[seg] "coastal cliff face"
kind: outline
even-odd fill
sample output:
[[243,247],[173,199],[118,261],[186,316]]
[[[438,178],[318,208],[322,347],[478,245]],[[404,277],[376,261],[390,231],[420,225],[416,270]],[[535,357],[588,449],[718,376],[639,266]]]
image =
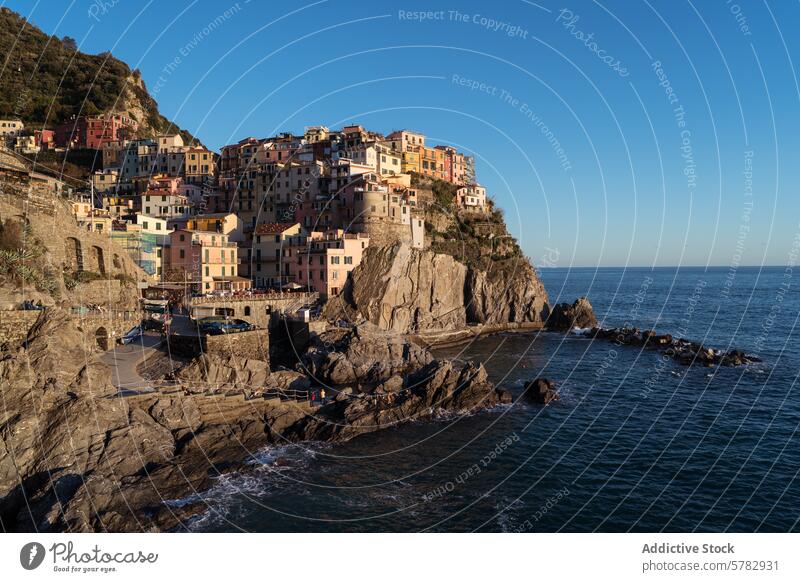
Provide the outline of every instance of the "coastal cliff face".
[[543,322],[547,319],[549,310],[547,293],[540,279],[526,259],[522,258],[505,267],[504,272],[470,268],[465,287],[465,301],[468,323],[487,323],[491,324],[506,323]]
[[546,292],[536,273],[523,256],[499,267],[489,264],[488,269],[477,265],[467,266],[449,254],[413,249],[404,242],[389,246],[368,248],[361,264],[353,272],[341,296],[331,301],[326,308],[326,316],[330,318],[344,317],[357,321],[366,320],[387,331],[410,333],[429,330],[455,330],[474,323],[503,323],[544,322],[548,313]]
[[360,266],[355,269],[343,293],[344,303],[331,301],[326,313],[333,316],[338,308],[352,309],[351,318],[368,320],[383,330],[404,333],[425,329],[450,329],[466,325],[466,313],[464,301],[464,286],[467,274],[467,268],[448,255],[416,250],[403,242],[390,246],[368,248]]

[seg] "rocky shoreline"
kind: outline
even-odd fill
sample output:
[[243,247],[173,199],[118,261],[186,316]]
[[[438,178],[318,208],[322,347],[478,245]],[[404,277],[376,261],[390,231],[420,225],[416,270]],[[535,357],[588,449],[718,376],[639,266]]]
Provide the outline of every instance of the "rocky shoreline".
[[[449,413],[467,413],[514,401],[510,393],[493,385],[482,365],[435,358],[419,338],[385,330],[367,321],[346,328],[332,327],[314,338],[294,370],[272,370],[268,361],[210,354],[183,360],[160,390],[123,395],[112,383],[112,370],[86,348],[82,331],[66,312],[53,307],[42,312],[23,345],[0,352],[0,378],[4,403],[0,420],[0,520],[6,531],[158,531],[179,529],[187,518],[208,509],[202,501],[167,503],[210,489],[220,475],[249,468],[251,459],[265,446],[312,441],[339,442],[392,426]],[[735,366],[760,361],[738,350],[722,351],[651,331],[600,328],[588,301],[583,297],[572,304],[555,305],[546,323],[550,331],[565,331],[583,327],[584,336],[657,351],[681,364]],[[544,406],[558,399],[555,383],[541,377],[525,383],[522,398]],[[481,326],[482,332],[539,331],[541,324]],[[315,387],[325,387],[329,397],[323,404],[296,396]],[[474,330],[450,330],[440,337],[465,341],[479,336]]]
[[57,308],[44,311],[22,347],[1,352],[0,365],[4,402],[0,424],[0,519],[6,531],[159,531],[179,528],[187,518],[207,509],[202,501],[175,505],[164,502],[209,489],[220,475],[245,468],[254,454],[264,446],[305,441],[343,441],[373,431],[446,412],[469,412],[512,401],[510,393],[494,388],[482,366],[435,359],[428,351],[396,334],[383,332],[367,324],[347,330],[335,329],[317,338],[304,359],[305,373],[330,384],[332,398],[320,407],[306,401],[263,397],[240,390],[212,394],[202,388],[226,380],[235,388],[237,381],[230,370],[269,387],[285,388],[303,379],[304,373],[295,371],[271,372],[254,360],[226,361],[209,357],[191,362],[177,374],[176,387],[122,397],[111,381],[112,370],[85,351],[74,321]]

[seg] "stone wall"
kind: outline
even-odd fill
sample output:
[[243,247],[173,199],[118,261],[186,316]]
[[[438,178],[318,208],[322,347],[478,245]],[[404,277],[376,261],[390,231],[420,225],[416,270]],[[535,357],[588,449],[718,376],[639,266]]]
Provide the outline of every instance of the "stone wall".
[[73,316],[79,327],[86,337],[86,345],[91,345],[98,350],[103,351],[114,348],[118,340],[133,327],[139,324],[141,320],[139,312],[112,312],[103,314],[77,315]]
[[373,220],[353,225],[353,230],[359,232],[363,232],[369,235],[370,239],[370,246],[390,246],[399,241],[405,242],[410,245],[412,241],[412,235],[411,226],[407,225],[378,220]]
[[[138,313],[124,313],[110,312],[103,315],[73,316],[80,330],[85,336],[85,346],[91,346],[100,352],[114,347],[118,339],[139,322]],[[6,344],[8,348],[21,344],[27,337],[29,331],[43,311],[35,310],[1,310],[0,315],[0,345]]]
[[252,331],[206,337],[206,352],[210,354],[228,357],[269,361],[269,332],[265,330],[256,330]]
[[242,319],[261,328],[265,328],[269,326],[272,314],[279,313],[294,313],[304,305],[313,303],[319,296],[315,293],[294,293],[283,295],[240,297],[198,298],[192,300],[192,317],[196,319],[204,317],[227,314],[231,318]]
[[[33,176],[8,170],[0,172],[0,220],[16,221],[25,226],[31,240],[42,247],[44,251],[41,267],[44,271],[51,273],[60,290],[60,297],[75,305],[84,301],[119,309],[137,308],[138,292],[134,284],[120,286],[115,277],[144,281],[149,280],[147,276],[128,255],[126,251],[111,240],[108,233],[88,231],[78,226],[73,216],[69,200],[59,196],[54,187],[45,180],[40,180]],[[95,273],[107,280],[79,284],[74,290],[67,290],[62,280],[62,272],[73,273],[83,271]],[[12,306],[20,299],[13,293],[13,289],[5,289],[6,297],[0,295],[0,300]],[[37,299],[41,297],[27,296],[22,299]],[[41,296],[42,301],[47,303],[47,297]]]
[[232,357],[242,359],[254,359],[269,362],[269,349],[270,343],[268,330],[263,329],[253,331],[219,335],[214,336],[178,335],[170,335],[168,339],[169,349],[176,354],[187,357],[197,357],[203,354],[217,355],[223,357]]

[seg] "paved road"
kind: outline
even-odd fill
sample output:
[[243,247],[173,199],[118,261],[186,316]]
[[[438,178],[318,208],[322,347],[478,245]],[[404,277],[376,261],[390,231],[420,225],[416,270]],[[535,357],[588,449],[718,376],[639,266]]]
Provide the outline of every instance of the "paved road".
[[162,342],[161,334],[148,332],[133,343],[125,345],[119,345],[114,349],[107,352],[100,356],[100,360],[112,368],[112,383],[122,391],[152,391],[151,383],[140,376],[136,370],[139,365],[149,357],[154,356],[157,352],[157,348]]

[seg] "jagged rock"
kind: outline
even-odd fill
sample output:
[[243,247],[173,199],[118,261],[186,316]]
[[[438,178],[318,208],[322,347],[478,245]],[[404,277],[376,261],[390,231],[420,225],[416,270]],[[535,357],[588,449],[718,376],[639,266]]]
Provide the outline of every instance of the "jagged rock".
[[322,440],[331,441],[346,440],[358,435],[390,427],[405,422],[422,419],[441,412],[467,412],[478,409],[491,407],[509,399],[505,391],[496,389],[488,379],[484,368],[470,363],[459,366],[450,361],[434,361],[409,377],[408,388],[396,392],[336,400],[320,409],[320,413],[306,418],[296,424],[283,436],[290,440]]
[[572,304],[565,303],[561,303],[554,306],[547,320],[546,324],[549,329],[559,331],[567,331],[577,328],[594,328],[597,324],[597,320],[592,307],[590,303],[586,297],[581,297]]
[[525,383],[524,390],[525,397],[533,402],[546,405],[555,400],[559,400],[559,395],[555,389],[555,385],[550,379],[538,378]]
[[511,392],[507,390],[498,388],[497,391],[499,395],[500,403],[503,404],[511,404],[513,401],[513,396]]
[[401,391],[404,387],[404,381],[402,377],[398,376],[393,376],[380,384],[376,387],[374,393],[379,394],[396,393]]
[[250,397],[257,397],[267,389],[276,389],[284,391],[308,390],[312,384],[305,374],[296,371],[288,370],[271,371],[268,363],[260,360],[213,354],[205,354],[193,360],[176,372],[174,376],[178,384],[193,392],[204,392],[208,390],[220,390],[233,389],[244,390]]
[[540,322],[547,311],[547,295],[541,282],[527,260],[520,256],[508,273],[497,273],[466,266],[450,255],[414,249],[402,242],[389,246],[372,246],[368,248],[361,263],[352,273],[341,295],[326,306],[325,314],[330,319],[348,319],[355,322],[365,320],[373,323],[381,329],[403,333],[412,333],[428,330],[450,330],[462,328],[468,323]]
[[224,388],[236,386],[245,387],[262,387],[266,385],[270,376],[269,364],[263,361],[232,356],[223,356],[215,354],[204,354],[179,370],[175,375],[178,382],[190,388],[194,386]]
[[404,333],[413,330],[461,327],[466,324],[464,305],[464,283],[468,269],[451,256],[412,249],[408,244],[398,243],[391,246],[369,247],[360,266],[354,269],[344,291],[344,296],[355,312],[382,329]]
[[401,376],[410,371],[419,369],[432,361],[433,357],[430,352],[397,334],[386,332],[369,323],[364,323],[347,330],[336,329],[324,333],[315,339],[304,359],[309,374],[318,382],[335,385],[346,385],[350,384],[373,385],[385,381],[394,376]]
[[469,323],[497,324],[502,323],[542,322],[547,311],[547,294],[541,281],[526,259],[521,257],[511,266],[511,271],[500,276],[489,271],[470,268],[465,286],[467,319]]

